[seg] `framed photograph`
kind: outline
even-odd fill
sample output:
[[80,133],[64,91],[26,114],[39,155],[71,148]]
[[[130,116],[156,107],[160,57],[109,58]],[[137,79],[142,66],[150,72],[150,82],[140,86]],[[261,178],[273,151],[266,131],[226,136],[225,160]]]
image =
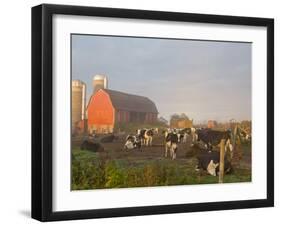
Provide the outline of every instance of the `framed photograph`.
[[32,217],[41,221],[48,221],[142,215],[265,207],[274,206],[274,19],[260,18],[122,9],[42,4],[32,8]]

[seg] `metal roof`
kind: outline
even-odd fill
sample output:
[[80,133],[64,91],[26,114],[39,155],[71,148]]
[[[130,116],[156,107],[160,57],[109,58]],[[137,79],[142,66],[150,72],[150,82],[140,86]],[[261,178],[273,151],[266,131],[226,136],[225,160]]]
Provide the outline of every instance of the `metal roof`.
[[107,89],[101,89],[104,91],[110,96],[111,101],[113,105],[116,110],[122,110],[134,112],[159,113],[158,112],[155,103],[148,98],[143,96],[135,95],[121,92],[113,90]]

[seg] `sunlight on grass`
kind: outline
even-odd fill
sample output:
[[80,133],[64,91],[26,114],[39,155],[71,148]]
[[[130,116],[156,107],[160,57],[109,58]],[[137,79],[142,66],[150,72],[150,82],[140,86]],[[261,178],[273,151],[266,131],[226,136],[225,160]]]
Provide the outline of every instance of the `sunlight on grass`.
[[[111,159],[106,155],[85,150],[74,149],[72,152],[72,190],[96,189],[101,188],[114,188],[137,187],[155,186],[176,185],[203,184],[207,184],[218,183],[218,177],[214,177],[209,175],[204,172],[199,173],[195,171],[196,159],[192,158],[184,160],[183,159],[179,165],[178,161],[173,161],[169,159],[137,161],[137,160],[133,162],[122,159]],[[251,181],[251,171],[248,169],[235,169],[233,173],[225,175],[223,183],[246,182]]]

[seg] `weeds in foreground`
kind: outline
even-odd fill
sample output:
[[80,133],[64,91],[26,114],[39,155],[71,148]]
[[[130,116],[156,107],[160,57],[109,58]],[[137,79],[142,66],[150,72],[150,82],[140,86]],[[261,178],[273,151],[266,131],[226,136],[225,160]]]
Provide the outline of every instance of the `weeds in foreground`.
[[[99,153],[94,153],[86,151],[76,151],[72,153],[72,190],[100,189],[103,188],[118,188],[139,187],[154,186],[177,185],[202,184],[217,183],[219,178],[204,174],[200,174],[194,170],[196,162],[192,161],[187,163],[186,165],[178,164],[174,161],[165,159],[161,160],[151,160],[144,162],[141,164],[133,164],[130,162],[125,160],[111,159],[107,156],[99,155]],[[251,181],[251,171],[246,169],[235,169],[234,174],[225,175],[224,181],[225,183],[236,182],[246,182]]]

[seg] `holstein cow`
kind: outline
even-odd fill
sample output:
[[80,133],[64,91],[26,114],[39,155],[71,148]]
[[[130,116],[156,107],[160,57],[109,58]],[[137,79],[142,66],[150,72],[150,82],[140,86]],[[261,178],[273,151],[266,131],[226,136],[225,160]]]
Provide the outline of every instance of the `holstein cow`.
[[240,130],[240,135],[243,141],[246,142],[250,142],[251,140],[251,135],[248,133],[242,130]]
[[197,128],[191,127],[192,128],[187,128],[187,133],[190,137],[191,135],[191,146],[192,146],[197,142],[198,138],[198,136],[197,131],[201,130],[201,128]]
[[154,133],[154,129],[138,129],[137,131],[137,135],[139,136],[141,140],[141,144],[144,145],[148,146],[152,146],[152,142]]
[[125,141],[124,149],[135,149],[135,148],[140,150],[141,148],[141,140],[139,136],[140,135],[128,135],[126,138],[126,143]]
[[179,142],[186,143],[188,138],[188,136],[192,135],[192,130],[194,129],[195,132],[195,130],[196,129],[192,128],[185,128],[178,131]]
[[178,143],[182,143],[181,142],[183,138],[183,134],[181,134],[179,129],[173,129],[173,133],[176,134],[178,139]]
[[[198,163],[196,167],[196,171],[202,170],[206,170],[208,173],[209,174],[214,176],[218,175],[219,169],[220,157],[220,153],[216,151],[208,150],[207,150],[204,148],[199,146],[199,144],[195,144],[193,147],[194,151],[195,151],[195,155],[198,161]],[[225,164],[225,169],[224,169],[226,173],[231,173],[233,169],[231,163],[227,157],[225,157],[224,166]]]
[[190,137],[191,135],[192,140],[192,144],[194,144],[197,139],[196,129],[192,127],[191,128],[175,129],[171,130],[173,131],[177,134],[178,138],[178,142],[181,143],[186,143],[189,135]]
[[169,156],[168,155],[168,151],[170,155],[170,156],[173,160],[176,159],[176,154],[178,147],[178,137],[176,133],[174,132],[166,131],[165,134],[165,157]]
[[231,138],[231,131],[219,131],[208,129],[198,129],[200,130],[196,130],[197,137],[197,141],[201,141],[206,144],[207,151],[208,150],[212,150],[213,146],[215,146],[219,145],[222,139],[225,139],[225,150],[229,149],[232,156],[233,147],[231,143],[230,144]]
[[[198,164],[196,168],[196,170],[200,170],[201,169],[206,170],[209,174],[213,176],[217,176],[219,171],[220,155],[220,153],[218,152],[213,151],[209,152],[203,151],[201,153],[197,155]],[[232,167],[230,161],[226,158],[225,157],[224,168],[225,173],[229,173],[232,171]]]
[[154,133],[154,129],[147,129],[145,132],[144,137],[145,145],[148,146],[152,146],[152,142]]
[[136,131],[137,135],[140,139],[141,143],[141,145],[144,145],[144,135],[146,131],[146,129],[137,129]]
[[184,137],[186,133],[186,129],[181,129],[175,128],[173,129],[168,129],[167,132],[172,132],[177,135],[178,139],[178,143],[182,143],[184,139]]

